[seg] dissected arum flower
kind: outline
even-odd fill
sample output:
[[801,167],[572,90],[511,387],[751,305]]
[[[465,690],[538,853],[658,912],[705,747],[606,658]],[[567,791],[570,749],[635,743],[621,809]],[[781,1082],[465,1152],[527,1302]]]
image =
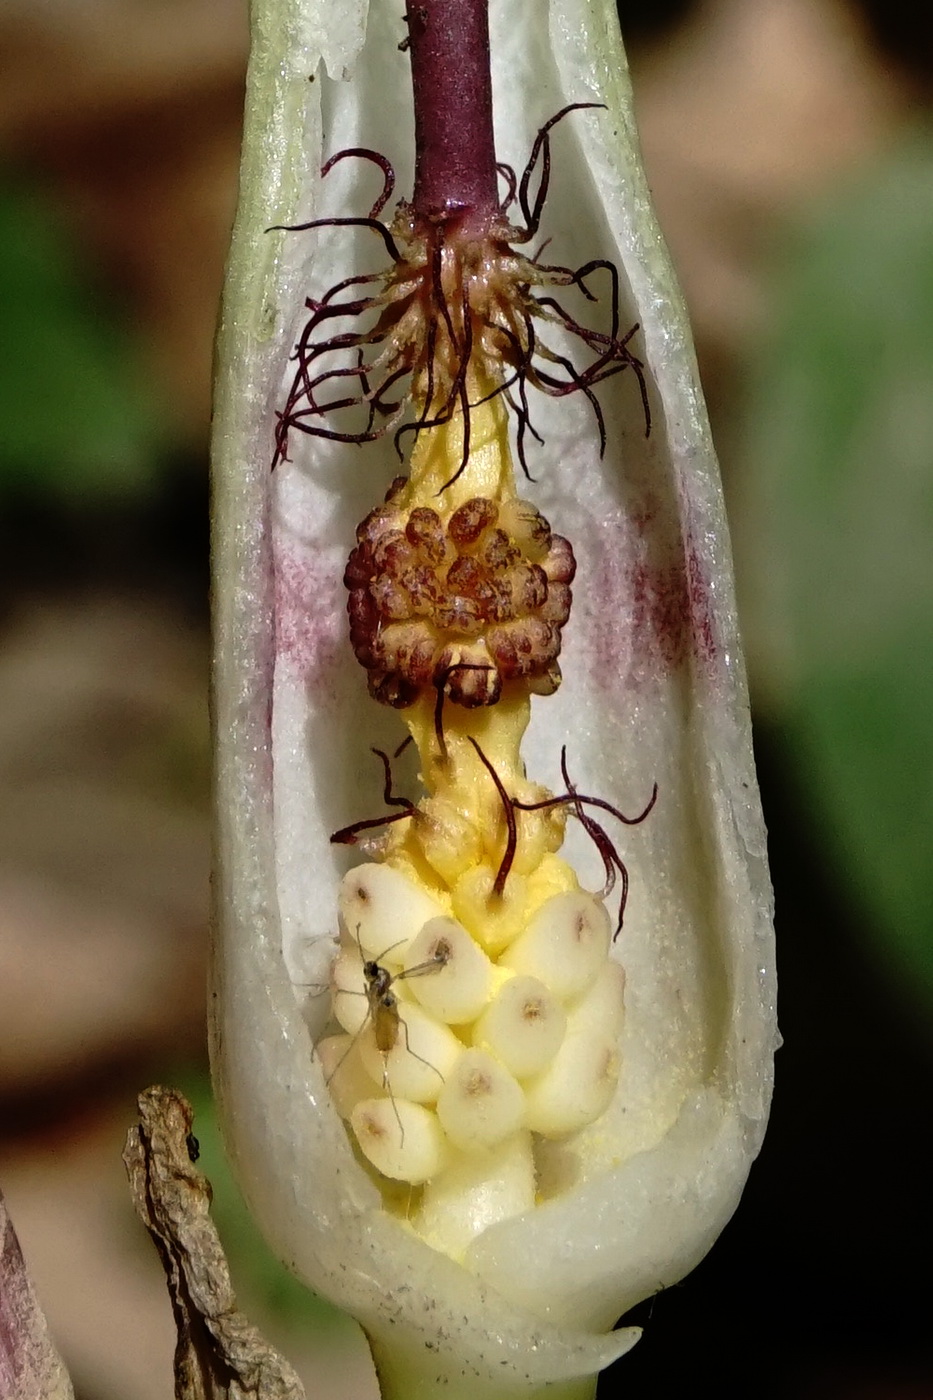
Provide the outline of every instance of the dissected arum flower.
[[634,1343],[636,1330],[608,1331],[632,1304],[680,1278],[702,1257],[733,1210],[764,1130],[774,1038],[770,900],[719,484],[683,315],[637,163],[624,64],[609,0],[491,0],[469,0],[256,0],[241,196],[219,344],[215,479],[217,832],[214,1064],[230,1151],[250,1208],[297,1276],[351,1312],[367,1330],[385,1395],[588,1395],[597,1372]]

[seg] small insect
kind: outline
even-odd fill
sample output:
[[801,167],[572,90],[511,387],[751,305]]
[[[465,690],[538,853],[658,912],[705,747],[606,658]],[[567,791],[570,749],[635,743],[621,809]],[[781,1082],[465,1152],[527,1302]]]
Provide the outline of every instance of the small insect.
[[389,946],[375,959],[365,959],[357,925],[356,940],[362,961],[362,969],[365,986],[362,991],[346,988],[341,989],[341,995],[364,995],[367,1001],[366,1017],[325,1082],[330,1084],[344,1063],[364,1031],[371,1025],[375,1044],[383,1060],[383,1089],[391,1100],[404,1144],[404,1128],[395,1101],[389,1078],[389,1055],[398,1043],[400,1031],[404,1035],[405,1050],[443,1080],[439,1071],[410,1046],[407,1024],[399,1011],[398,999],[392,989],[395,982],[438,971],[449,962],[451,947],[442,938],[437,941],[431,958],[394,974],[382,964],[382,959],[401,945],[402,940]]

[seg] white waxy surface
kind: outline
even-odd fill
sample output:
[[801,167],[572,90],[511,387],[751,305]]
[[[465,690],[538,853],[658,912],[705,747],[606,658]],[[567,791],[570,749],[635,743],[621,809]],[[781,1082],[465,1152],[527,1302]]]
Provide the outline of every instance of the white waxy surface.
[[558,1137],[578,1130],[597,1119],[607,1108],[615,1090],[619,1073],[619,1056],[615,1038],[598,1030],[567,1035],[552,1064],[539,1076],[525,1085],[527,1126],[546,1137]]
[[488,1002],[493,979],[493,964],[460,923],[450,918],[442,917],[429,921],[408,947],[405,959],[405,968],[415,967],[440,956],[447,960],[438,963],[437,968],[412,977],[409,984],[413,995],[425,1009],[449,1024],[466,1024],[476,1019]]
[[626,976],[623,966],[609,957],[599,972],[595,980],[579,999],[568,1008],[568,1028],[571,1034],[589,1027],[598,1027],[607,1033],[617,1037],[621,1031],[624,1015],[624,999]]
[[391,966],[401,962],[404,945],[415,936],[427,921],[444,913],[440,905],[401,872],[390,865],[367,863],[354,868],[345,875],[341,883],[338,899],[340,917],[350,940],[358,940],[365,956]]
[[415,1184],[419,1184],[436,1176],[444,1164],[446,1152],[444,1137],[435,1114],[417,1104],[403,1099],[373,1098],[358,1102],[351,1115],[350,1122],[361,1149],[373,1166],[385,1176]]
[[567,1024],[567,1017],[560,1003],[541,981],[531,976],[517,975],[506,981],[474,1025],[472,1036],[474,1045],[490,1050],[516,1078],[523,1079],[542,1071],[558,1052]]
[[521,973],[536,976],[562,1000],[578,996],[592,983],[608,954],[610,942],[609,918],[602,901],[584,891],[571,891],[552,896],[537,911],[524,931],[501,957],[500,964]]
[[521,1088],[513,1077],[493,1056],[482,1050],[469,1049],[462,1054],[446,1080],[437,1103],[437,1114],[447,1136],[455,1146],[467,1152],[486,1151],[511,1136],[523,1125],[525,1102]]
[[456,1259],[461,1257],[472,1240],[490,1226],[532,1208],[535,1200],[535,1172],[530,1133],[523,1129],[488,1153],[478,1154],[452,1153],[447,1165],[425,1185],[416,1227],[429,1243]]

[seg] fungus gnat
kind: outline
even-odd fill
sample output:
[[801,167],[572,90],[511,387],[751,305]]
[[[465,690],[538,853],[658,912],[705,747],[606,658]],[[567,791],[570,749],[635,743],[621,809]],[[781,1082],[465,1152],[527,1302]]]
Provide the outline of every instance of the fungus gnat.
[[325,1078],[329,1087],[366,1029],[371,1029],[375,1047],[382,1060],[382,1087],[392,1103],[400,1133],[400,1141],[404,1143],[405,1130],[395,1100],[389,1076],[389,1056],[399,1043],[400,1032],[403,1038],[406,1052],[422,1063],[443,1082],[443,1077],[439,1070],[411,1047],[407,1024],[399,1009],[398,999],[392,988],[401,981],[438,971],[449,961],[450,949],[439,939],[431,957],[409,968],[393,973],[383,965],[383,959],[401,945],[393,943],[374,959],[365,958],[357,927],[356,942],[361,961],[364,986],[361,990],[341,987],[339,995],[364,995],[367,1005],[365,1017],[338,1061]]

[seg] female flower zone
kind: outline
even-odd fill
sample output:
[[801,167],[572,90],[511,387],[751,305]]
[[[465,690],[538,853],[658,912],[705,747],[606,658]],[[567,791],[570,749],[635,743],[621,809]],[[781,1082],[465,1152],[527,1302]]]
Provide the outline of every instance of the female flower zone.
[[219,342],[215,469],[217,842],[213,1057],[228,1146],[246,1197],[265,1233],[295,1273],[363,1323],[386,1396],[591,1395],[597,1372],[634,1343],[636,1330],[608,1331],[630,1305],[680,1278],[702,1257],[733,1210],[765,1127],[775,1035],[770,901],[719,483],[682,311],[644,190],[613,6],[606,0],[491,0],[459,0],[256,0],[241,192]]

